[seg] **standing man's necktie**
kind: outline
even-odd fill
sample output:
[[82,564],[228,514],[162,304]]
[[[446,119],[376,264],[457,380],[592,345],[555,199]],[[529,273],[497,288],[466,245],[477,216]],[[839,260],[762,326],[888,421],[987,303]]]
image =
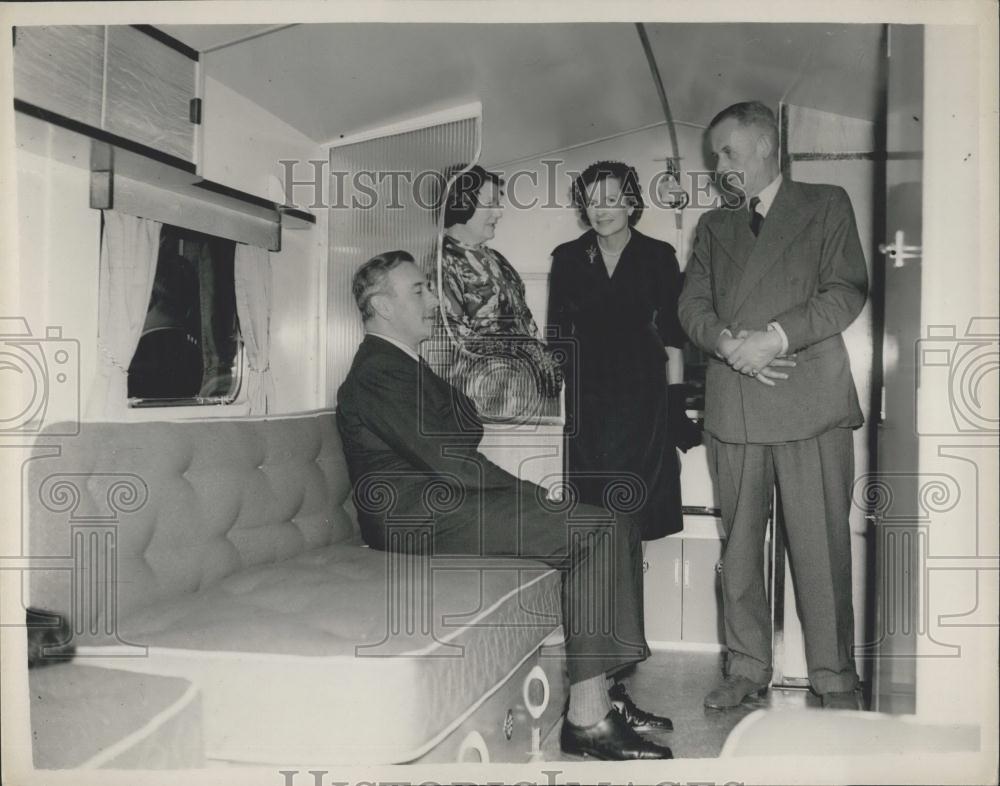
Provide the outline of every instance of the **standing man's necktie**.
[[764,216],[756,210],[761,200],[756,196],[751,198],[749,203],[750,217],[750,227],[755,237],[759,235],[764,220]]

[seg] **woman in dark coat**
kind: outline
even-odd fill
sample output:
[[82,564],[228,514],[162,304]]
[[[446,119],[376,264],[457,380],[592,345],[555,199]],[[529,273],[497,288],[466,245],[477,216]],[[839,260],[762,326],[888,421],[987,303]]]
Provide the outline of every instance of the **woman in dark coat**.
[[701,441],[697,427],[685,417],[682,348],[686,339],[677,317],[677,304],[682,279],[673,246],[642,234],[633,228],[645,208],[635,170],[624,163],[600,161],[587,168],[573,183],[572,200],[589,230],[577,239],[558,246],[552,253],[548,312],[549,334],[575,348],[566,366],[566,427],[569,481],[575,485],[581,501],[632,513],[647,541],[682,530],[679,469],[676,447],[685,450]]

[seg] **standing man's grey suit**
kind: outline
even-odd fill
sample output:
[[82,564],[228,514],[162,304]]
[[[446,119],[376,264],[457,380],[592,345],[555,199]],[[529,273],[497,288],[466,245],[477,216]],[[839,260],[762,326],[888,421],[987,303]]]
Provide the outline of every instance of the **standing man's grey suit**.
[[[732,707],[769,684],[772,666],[770,613],[764,584],[763,545],[770,496],[776,479],[786,522],[794,581],[803,621],[810,682],[827,707],[855,706],[858,679],[854,662],[850,535],[848,521],[853,470],[853,430],[863,423],[842,332],[859,314],[867,296],[867,270],[848,196],[840,187],[799,183],[780,178],[777,161],[777,132],[771,111],[756,101],[727,108],[712,121],[709,132],[720,175],[741,172],[747,201],[735,209],[714,209],[700,221],[679,305],[681,323],[696,345],[712,355],[707,372],[705,422],[710,463],[717,479],[727,540],[723,560],[722,580],[728,659],[728,679],[705,699],[707,707]],[[780,358],[794,356],[794,368]]]

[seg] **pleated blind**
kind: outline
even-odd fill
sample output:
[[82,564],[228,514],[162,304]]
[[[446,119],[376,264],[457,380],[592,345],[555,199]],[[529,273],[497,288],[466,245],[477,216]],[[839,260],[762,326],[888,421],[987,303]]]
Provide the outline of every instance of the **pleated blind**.
[[408,250],[429,275],[435,272],[438,247],[439,219],[437,207],[445,170],[457,164],[475,162],[480,148],[481,121],[478,114],[331,148],[327,339],[327,406],[335,406],[337,389],[345,377],[364,332],[351,291],[351,277],[364,262],[379,253],[397,249]]

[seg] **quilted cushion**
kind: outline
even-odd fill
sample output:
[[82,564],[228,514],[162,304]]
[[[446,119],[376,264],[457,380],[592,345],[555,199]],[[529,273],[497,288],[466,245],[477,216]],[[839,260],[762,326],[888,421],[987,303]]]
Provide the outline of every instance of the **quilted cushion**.
[[[60,437],[61,425],[41,434],[25,474],[29,553],[44,559],[30,574],[31,604],[71,615],[79,660],[129,671],[186,678],[202,692],[206,756],[242,762],[403,762],[423,756],[473,713],[536,653],[561,620],[559,573],[529,561],[435,557],[432,563],[363,547],[349,506],[350,484],[332,412],[288,417],[163,423],[83,424],[77,436]],[[551,664],[551,680],[561,679],[562,661]]]
[[277,562],[316,548],[357,538],[357,529],[344,505],[351,491],[332,411],[300,416],[256,419],[126,423],[83,423],[77,436],[52,437],[67,430],[59,423],[40,434],[36,446],[51,445],[59,451],[28,461],[25,495],[29,512],[28,548],[31,555],[66,560],[58,569],[31,571],[32,605],[68,612],[73,598],[69,567],[82,564],[115,571],[116,598],[89,597],[86,582],[78,583],[76,601],[84,602],[95,623],[114,608],[120,617],[154,602],[198,591],[249,567]]
[[[149,606],[123,621],[119,632],[128,646],[81,647],[78,654],[89,662],[133,671],[186,677],[201,688],[204,702],[206,755],[210,758],[259,763],[284,761],[363,762],[405,762],[422,756],[500,687],[560,624],[560,585],[558,573],[529,561],[435,558],[430,564],[366,548],[337,545],[303,554],[279,564],[258,566],[225,578],[205,590]],[[425,579],[400,585],[386,577],[417,573]],[[561,680],[562,662],[551,664],[550,681]]]

